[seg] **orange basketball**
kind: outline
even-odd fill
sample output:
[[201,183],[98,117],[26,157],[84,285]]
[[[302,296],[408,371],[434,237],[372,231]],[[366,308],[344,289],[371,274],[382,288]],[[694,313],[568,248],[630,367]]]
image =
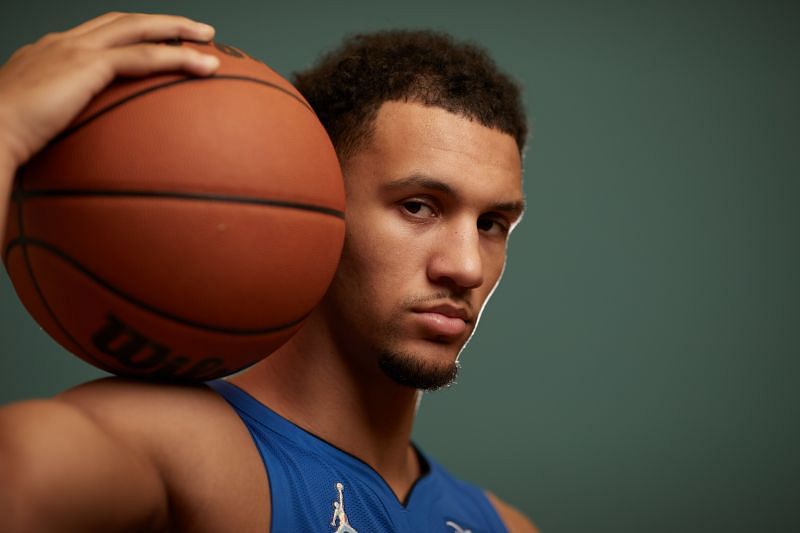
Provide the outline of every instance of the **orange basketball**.
[[329,138],[308,103],[292,85],[262,63],[235,48],[220,44],[174,43],[217,55],[222,62],[215,76],[200,79],[176,73],[116,82],[92,101],[71,126],[17,173],[4,246],[4,262],[20,299],[39,324],[66,349],[98,367],[120,375],[173,380],[207,380],[234,372],[261,360],[289,338],[322,297],[334,274],[344,237],[344,193],[340,168]]

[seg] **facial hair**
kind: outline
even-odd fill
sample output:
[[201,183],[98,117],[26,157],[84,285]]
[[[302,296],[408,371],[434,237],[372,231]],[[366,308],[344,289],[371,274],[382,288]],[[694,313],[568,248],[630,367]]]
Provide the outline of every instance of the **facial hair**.
[[411,354],[386,350],[380,353],[378,363],[383,372],[394,381],[401,385],[425,391],[434,391],[450,385],[455,381],[460,367],[458,361],[447,362],[443,363],[427,361]]
[[[378,364],[382,371],[395,382],[401,385],[425,391],[434,391],[451,385],[456,379],[460,366],[457,358],[453,361],[436,361],[424,358],[418,354],[392,349],[393,341],[402,335],[399,329],[393,322],[388,325],[383,335],[384,343],[379,350]],[[445,300],[463,300],[455,295],[448,292],[442,292],[432,295],[410,298],[400,307],[404,310],[420,304]],[[464,300],[465,305],[469,305],[469,300]],[[463,348],[463,344],[458,349],[459,353]]]

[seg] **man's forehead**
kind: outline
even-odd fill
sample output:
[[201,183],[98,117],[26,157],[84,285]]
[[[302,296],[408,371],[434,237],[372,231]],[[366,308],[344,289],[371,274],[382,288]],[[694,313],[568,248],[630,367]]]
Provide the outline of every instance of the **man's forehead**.
[[419,141],[456,150],[462,148],[466,153],[474,142],[479,142],[479,146],[485,146],[482,141],[490,140],[492,146],[496,147],[501,143],[506,149],[500,151],[476,150],[484,157],[510,160],[511,166],[520,166],[521,160],[518,147],[514,137],[497,129],[485,126],[465,115],[451,112],[443,108],[410,101],[387,101],[382,104],[378,110],[372,124],[372,140],[381,143],[393,143],[399,140],[408,143]]
[[416,175],[418,179],[402,183],[419,185],[423,183],[422,177],[428,177],[427,184],[435,188],[434,180],[447,184],[475,180],[496,190],[509,201],[517,201],[521,196],[521,160],[515,139],[511,136],[440,108],[405,102],[387,102],[380,108],[373,125],[371,138],[355,157],[362,156],[372,160],[372,165],[381,167],[381,175],[392,180],[402,180]]

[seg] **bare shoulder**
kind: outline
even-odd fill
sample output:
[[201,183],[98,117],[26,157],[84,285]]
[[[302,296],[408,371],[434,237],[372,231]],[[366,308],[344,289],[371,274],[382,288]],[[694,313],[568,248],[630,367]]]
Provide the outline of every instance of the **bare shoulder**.
[[171,500],[171,507],[179,516],[171,516],[174,531],[219,531],[236,525],[235,531],[254,531],[267,529],[269,514],[269,497],[267,477],[258,451],[241,419],[221,396],[205,385],[189,386],[142,382],[117,378],[110,378],[81,385],[60,395],[59,399],[80,409],[113,435],[139,450],[152,461],[163,479]]
[[539,533],[538,528],[523,514],[517,509],[501,500],[491,492],[486,491],[486,495],[497,511],[510,533]]
[[[176,422],[183,421],[181,431],[231,419],[231,413],[226,402],[213,391],[204,385],[191,386],[154,383],[117,378],[107,378],[80,385],[58,395],[56,399],[78,408],[104,427],[112,431],[135,432],[143,425],[149,428],[159,428],[169,431],[175,427]],[[164,433],[149,431],[148,435],[160,436]],[[140,434],[146,441],[147,434]]]
[[88,409],[97,412],[110,401],[115,408],[121,406],[128,401],[132,401],[141,406],[153,403],[163,406],[165,399],[174,402],[195,402],[204,397],[211,401],[219,396],[204,385],[176,385],[165,383],[151,382],[115,377],[110,377],[84,383],[59,394],[56,398]]
[[152,460],[133,439],[124,439],[101,423],[86,409],[57,398],[48,400],[34,400],[11,404],[0,409],[0,495],[0,512],[4,517],[4,531],[51,531],[57,529],[75,531],[116,531],[126,527],[138,530],[162,531],[168,526],[168,495],[160,472]]
[[206,454],[224,441],[225,430],[236,426],[237,422],[226,402],[206,386],[183,386],[144,382],[117,378],[108,378],[87,383],[58,395],[56,399],[80,410],[106,431],[152,458],[158,467],[167,467],[173,462],[177,450],[190,445]]

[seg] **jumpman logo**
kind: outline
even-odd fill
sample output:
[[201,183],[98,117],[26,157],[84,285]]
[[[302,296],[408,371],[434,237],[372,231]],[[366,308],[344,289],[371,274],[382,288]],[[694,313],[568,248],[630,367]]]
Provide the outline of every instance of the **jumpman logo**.
[[359,533],[350,525],[344,509],[343,493],[344,487],[342,483],[336,483],[335,486],[338,492],[338,501],[333,502],[334,511],[332,520],[330,524],[333,527],[337,527],[335,533]]
[[453,533],[473,533],[470,531],[472,530],[464,529],[453,521],[448,521],[447,520],[446,525],[453,528]]

